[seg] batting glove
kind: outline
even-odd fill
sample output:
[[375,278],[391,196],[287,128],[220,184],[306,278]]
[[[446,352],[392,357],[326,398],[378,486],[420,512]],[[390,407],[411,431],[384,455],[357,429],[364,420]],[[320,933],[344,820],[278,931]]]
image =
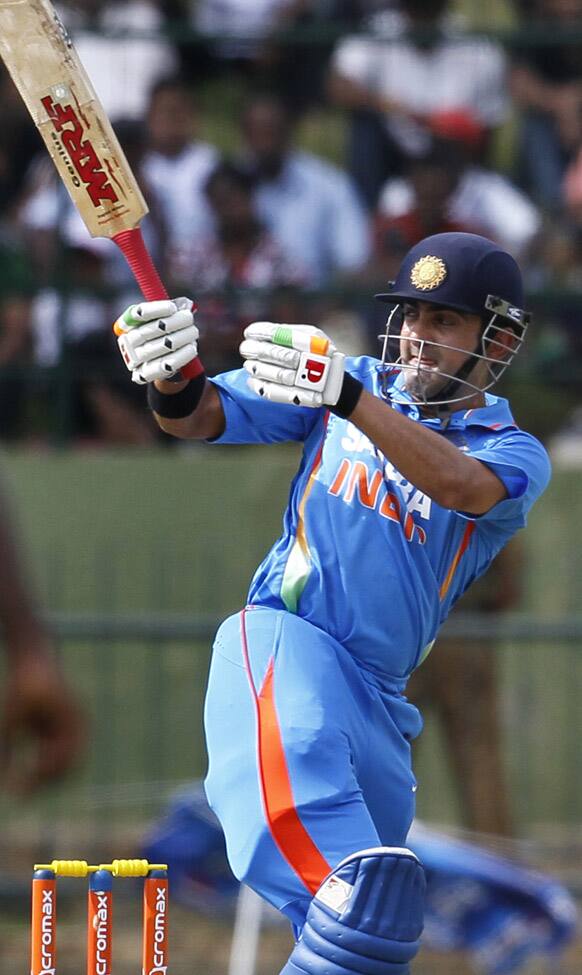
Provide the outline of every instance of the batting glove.
[[123,359],[135,383],[142,384],[170,378],[198,355],[197,343],[200,330],[194,325],[193,304],[190,299],[182,297],[174,300],[162,300],[131,305],[117,320],[113,326]]
[[325,405],[334,406],[339,399],[344,379],[345,355],[339,352],[325,333],[316,327],[305,325],[284,325],[267,322],[255,322],[245,329],[240,351],[245,361],[244,368],[250,374],[249,385],[258,395],[275,402],[316,408]]

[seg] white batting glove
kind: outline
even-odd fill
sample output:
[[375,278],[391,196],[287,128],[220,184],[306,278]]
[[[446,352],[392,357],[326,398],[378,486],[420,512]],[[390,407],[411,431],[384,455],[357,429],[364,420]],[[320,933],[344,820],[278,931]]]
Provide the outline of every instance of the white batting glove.
[[249,385],[258,395],[275,402],[316,408],[325,405],[334,406],[339,399],[344,377],[345,355],[339,352],[325,333],[316,327],[305,325],[286,325],[267,322],[255,322],[245,329],[240,351],[245,360],[244,368],[250,374]]
[[169,379],[198,355],[197,343],[200,330],[194,325],[193,304],[190,299],[182,297],[172,300],[162,300],[131,305],[115,322],[114,329],[122,356],[134,382],[140,384],[150,383],[156,380]]

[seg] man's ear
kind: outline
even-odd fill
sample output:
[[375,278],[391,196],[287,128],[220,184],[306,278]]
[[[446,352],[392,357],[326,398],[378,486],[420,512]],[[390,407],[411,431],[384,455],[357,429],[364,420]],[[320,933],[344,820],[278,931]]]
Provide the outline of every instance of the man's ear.
[[516,351],[520,343],[517,335],[511,326],[506,323],[497,327],[492,327],[489,334],[485,338],[487,355],[491,358],[501,361],[507,358]]

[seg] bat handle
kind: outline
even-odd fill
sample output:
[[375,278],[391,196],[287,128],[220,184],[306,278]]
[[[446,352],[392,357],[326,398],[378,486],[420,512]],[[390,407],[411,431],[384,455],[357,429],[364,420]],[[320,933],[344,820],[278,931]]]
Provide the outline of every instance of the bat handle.
[[[113,235],[112,239],[122,252],[137,281],[144,298],[148,301],[153,301],[169,298],[168,294],[159,276],[148,251],[140,227],[122,231]],[[203,371],[203,367],[198,356],[181,368],[181,375],[187,379],[195,378]]]

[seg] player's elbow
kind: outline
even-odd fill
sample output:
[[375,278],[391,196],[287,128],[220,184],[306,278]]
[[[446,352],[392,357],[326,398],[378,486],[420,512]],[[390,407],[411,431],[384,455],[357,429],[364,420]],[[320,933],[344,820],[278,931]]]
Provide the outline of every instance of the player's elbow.
[[190,418],[178,419],[171,419],[162,417],[154,412],[153,416],[159,428],[165,433],[179,439],[192,439],[193,435],[191,429]]
[[431,492],[433,500],[441,507],[448,510],[464,510],[462,507],[462,499],[465,493],[459,489],[459,485],[453,482],[447,482],[440,484],[434,492]]
[[491,469],[479,461],[473,460],[470,468],[463,477],[448,488],[443,501],[439,501],[445,508],[475,515],[483,515],[498,503],[507,497],[507,491],[504,484]]
[[161,417],[154,413],[156,421],[163,432],[178,439],[191,440],[214,440],[224,432],[224,425],[218,425],[213,422],[205,422],[204,414],[200,415],[198,409],[191,416],[179,419],[170,419]]

